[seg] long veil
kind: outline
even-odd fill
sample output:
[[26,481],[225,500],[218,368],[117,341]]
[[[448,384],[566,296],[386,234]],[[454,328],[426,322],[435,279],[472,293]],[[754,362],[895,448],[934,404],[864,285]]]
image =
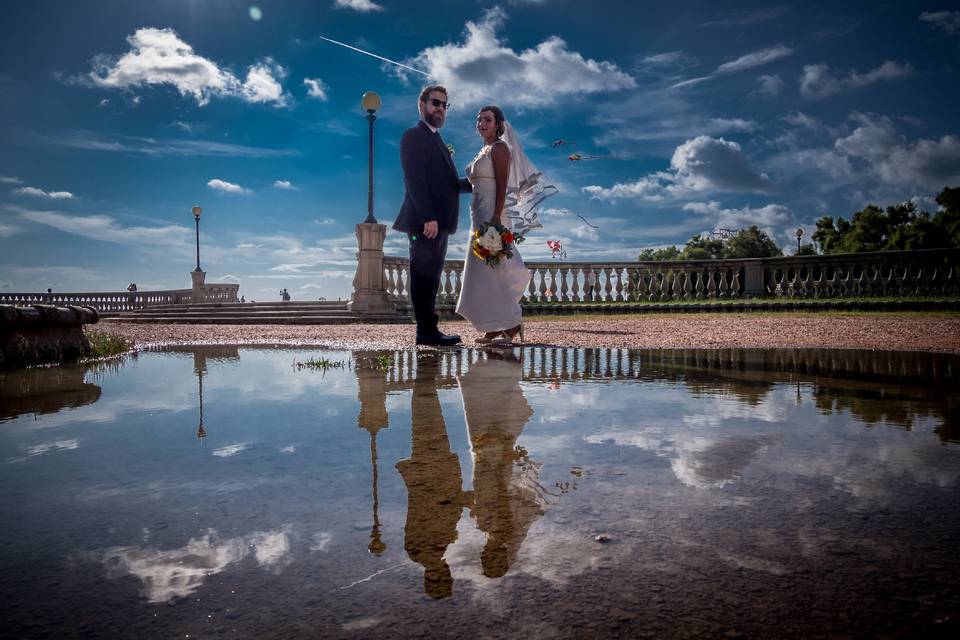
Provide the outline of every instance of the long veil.
[[557,193],[558,189],[553,184],[547,184],[545,177],[530,161],[524,152],[517,136],[509,122],[505,121],[503,134],[501,138],[508,146],[511,152],[511,161],[504,207],[504,211],[515,234],[522,237],[531,230],[542,227],[539,217],[538,208],[545,199]]

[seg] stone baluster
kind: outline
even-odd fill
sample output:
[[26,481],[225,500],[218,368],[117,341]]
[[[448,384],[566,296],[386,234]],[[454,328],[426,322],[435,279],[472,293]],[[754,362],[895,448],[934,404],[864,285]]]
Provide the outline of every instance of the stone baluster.
[[612,293],[613,289],[612,278],[612,267],[604,267],[600,269],[604,280],[604,283],[602,289],[602,301],[607,302],[612,301],[613,297]]
[[723,299],[729,297],[729,286],[727,280],[727,275],[728,267],[718,267],[719,279],[717,285],[718,292],[716,297]]
[[583,270],[578,268],[572,271],[571,295],[571,299],[576,302],[581,301],[581,294],[579,282],[580,282],[580,276],[583,272]]
[[546,269],[540,269],[539,272],[540,276],[538,290],[538,301],[543,302],[547,300],[546,292],[548,288],[546,278]]
[[729,294],[729,298],[741,297],[740,268],[738,267],[732,269],[732,275]]
[[568,303],[571,299],[568,292],[569,292],[567,277],[572,271],[569,267],[561,265],[560,270],[560,300]]

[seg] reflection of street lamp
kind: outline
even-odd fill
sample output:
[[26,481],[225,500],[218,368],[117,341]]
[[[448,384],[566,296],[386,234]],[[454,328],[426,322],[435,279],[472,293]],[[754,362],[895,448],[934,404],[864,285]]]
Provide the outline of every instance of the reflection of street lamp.
[[367,217],[363,222],[367,224],[375,224],[377,221],[373,214],[373,200],[374,196],[373,179],[373,144],[375,113],[381,106],[381,97],[375,92],[369,91],[363,94],[361,102],[362,107],[367,113],[366,117],[369,123],[368,178],[368,213]]
[[802,228],[797,228],[796,232],[797,244],[798,247],[797,252],[798,256],[800,253],[801,243],[801,239],[804,233]]
[[197,438],[201,440],[206,436],[206,432],[204,428],[203,419],[203,406],[202,383],[202,371],[198,371],[199,404],[199,424],[196,433]]
[[195,219],[196,227],[196,272],[201,272],[199,253],[199,222],[201,214],[201,207],[195,204],[192,208],[192,212]]

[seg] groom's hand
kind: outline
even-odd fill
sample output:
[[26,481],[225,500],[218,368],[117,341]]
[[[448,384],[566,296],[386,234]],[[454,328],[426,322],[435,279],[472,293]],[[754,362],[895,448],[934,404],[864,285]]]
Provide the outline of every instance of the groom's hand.
[[428,239],[432,239],[436,237],[438,233],[438,224],[436,220],[432,221],[429,221],[424,224],[423,232],[423,236]]

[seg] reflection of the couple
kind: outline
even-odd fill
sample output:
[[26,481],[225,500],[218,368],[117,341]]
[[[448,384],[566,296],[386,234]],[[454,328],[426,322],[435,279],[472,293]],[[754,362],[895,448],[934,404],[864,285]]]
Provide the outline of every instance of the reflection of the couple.
[[408,490],[408,504],[404,546],[410,558],[424,567],[424,591],[434,599],[451,596],[453,583],[450,569],[443,557],[447,547],[457,539],[457,526],[463,507],[469,508],[478,528],[486,534],[486,543],[480,558],[483,572],[488,578],[506,575],[529,528],[544,509],[535,479],[534,467],[516,446],[517,439],[533,413],[520,388],[521,366],[511,354],[490,353],[470,366],[469,372],[459,378],[474,466],[473,492],[463,491],[459,459],[451,449],[437,393],[441,355],[432,353],[418,358],[412,397],[412,448],[410,457],[396,464]]

